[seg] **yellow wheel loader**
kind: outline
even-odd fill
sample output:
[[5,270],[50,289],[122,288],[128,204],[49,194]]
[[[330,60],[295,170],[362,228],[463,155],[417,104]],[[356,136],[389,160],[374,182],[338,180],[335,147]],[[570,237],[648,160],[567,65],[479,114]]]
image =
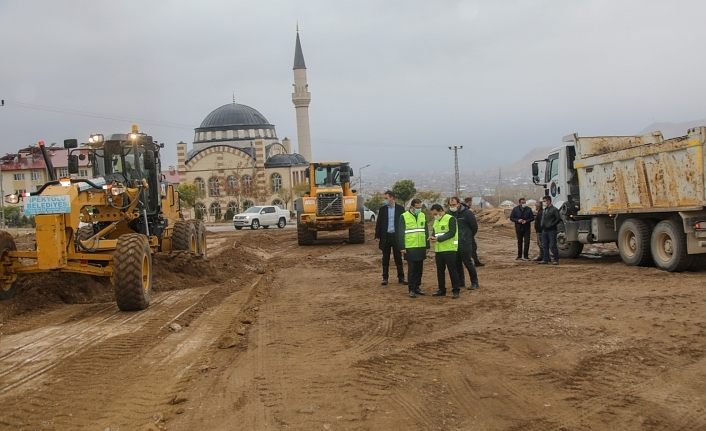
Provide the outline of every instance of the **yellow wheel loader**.
[[79,160],[87,160],[93,179],[56,178],[51,160],[43,142],[38,143],[51,179],[35,192],[5,196],[5,202],[17,204],[22,199],[25,215],[35,215],[36,231],[36,248],[32,250],[17,250],[13,237],[8,232],[0,231],[0,300],[15,295],[17,275],[54,271],[111,277],[118,307],[124,311],[145,309],[149,304],[152,291],[152,257],[154,253],[181,250],[202,256],[206,254],[205,227],[201,221],[183,220],[178,193],[172,184],[166,183],[161,174],[160,151],[163,146],[134,126],[130,134],[114,134],[107,140],[101,135],[92,135],[88,142],[79,146],[76,139],[64,140],[64,147],[69,149],[68,164],[70,176],[78,174]]
[[297,213],[297,232],[299,245],[312,245],[317,238],[318,232],[348,230],[349,243],[357,244],[365,242],[364,217],[364,206],[362,196],[358,196],[355,190],[351,189],[350,180],[353,171],[347,162],[316,162],[310,164],[305,174],[308,179],[309,191],[295,201],[295,209]]

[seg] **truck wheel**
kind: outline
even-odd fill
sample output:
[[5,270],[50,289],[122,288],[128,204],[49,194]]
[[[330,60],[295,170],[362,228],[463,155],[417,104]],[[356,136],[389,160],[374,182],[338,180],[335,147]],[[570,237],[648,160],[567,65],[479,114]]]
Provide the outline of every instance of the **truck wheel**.
[[654,227],[651,237],[651,250],[655,265],[660,269],[672,272],[685,271],[690,265],[693,259],[687,253],[686,237],[682,230],[681,225],[672,220],[663,220]]
[[279,219],[277,226],[278,228],[283,229],[286,225],[286,219],[283,217]]
[[112,281],[114,288],[116,300],[119,309],[123,311],[129,311],[142,310],[148,307],[152,292],[152,261],[151,250],[146,236],[139,234],[126,234],[118,237],[117,247],[113,255],[113,268]]
[[644,220],[631,218],[624,221],[620,227],[618,234],[618,247],[621,258],[627,265],[636,266],[650,266],[653,262],[650,248],[651,224]]
[[12,298],[17,293],[16,274],[13,273],[11,268],[12,264],[11,258],[7,256],[8,251],[17,251],[14,239],[11,234],[5,231],[0,231],[0,300],[4,300]]
[[172,249],[175,250],[187,251],[197,253],[197,236],[195,226],[191,223],[185,220],[178,220],[174,226],[172,234]]
[[565,226],[562,220],[557,227],[557,248],[559,253],[559,257],[563,259],[569,258],[572,259],[579,257],[583,249],[583,244],[577,241],[566,241]]
[[198,256],[207,257],[206,232],[206,228],[204,222],[200,220],[191,220],[189,221],[194,227],[196,238],[196,253]]
[[299,245],[310,245],[314,243],[315,237],[315,232],[308,229],[306,225],[299,223],[297,226],[297,237]]
[[360,223],[356,223],[349,228],[349,244],[361,244],[365,242],[365,230],[364,223],[362,222]]
[[260,226],[260,224],[258,219],[254,219],[251,223],[251,229],[253,230],[257,230]]

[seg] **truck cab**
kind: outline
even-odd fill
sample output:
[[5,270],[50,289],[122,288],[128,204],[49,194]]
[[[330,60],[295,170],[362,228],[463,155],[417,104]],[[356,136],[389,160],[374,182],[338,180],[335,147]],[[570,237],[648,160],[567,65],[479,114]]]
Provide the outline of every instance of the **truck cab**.
[[[544,194],[551,197],[554,206],[565,211],[570,208],[575,213],[579,207],[579,189],[577,172],[574,167],[574,163],[576,156],[576,149],[574,143],[574,135],[569,135],[563,139],[569,144],[552,149],[546,159],[536,161],[532,163],[532,179],[534,184],[544,187]],[[564,206],[568,201],[569,205]]]

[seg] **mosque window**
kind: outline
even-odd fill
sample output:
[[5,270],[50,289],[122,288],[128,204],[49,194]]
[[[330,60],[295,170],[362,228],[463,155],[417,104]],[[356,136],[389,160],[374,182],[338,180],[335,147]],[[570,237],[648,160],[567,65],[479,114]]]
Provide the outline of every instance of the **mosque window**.
[[197,190],[197,194],[200,198],[201,197],[205,196],[205,184],[202,178],[197,178],[194,180],[194,184]]
[[218,140],[222,139],[223,137],[223,132],[221,131],[215,131],[215,139]]
[[271,137],[271,130],[269,129],[265,129],[265,136],[267,137]]
[[278,173],[273,173],[271,176],[271,180],[272,190],[274,193],[278,193],[281,190],[282,186],[282,176]]
[[228,195],[232,196],[236,194],[237,193],[238,183],[237,177],[233,175],[231,175],[227,177],[226,186],[227,190],[226,190]]
[[254,129],[250,129],[248,130],[249,136],[250,138],[254,138],[256,137],[255,135],[255,131]]
[[251,194],[252,192],[252,177],[249,175],[243,175],[241,181],[243,192],[247,195]]
[[241,139],[245,138],[245,131],[241,129],[237,131],[238,133],[238,138]]
[[218,197],[220,194],[220,190],[219,179],[216,177],[210,177],[208,181],[209,192],[209,196],[214,197]]
[[232,130],[228,130],[226,133],[226,138],[229,139],[233,139],[234,137],[234,131]]
[[209,131],[207,132],[206,133],[206,140],[211,140],[212,138],[212,133],[213,132]]

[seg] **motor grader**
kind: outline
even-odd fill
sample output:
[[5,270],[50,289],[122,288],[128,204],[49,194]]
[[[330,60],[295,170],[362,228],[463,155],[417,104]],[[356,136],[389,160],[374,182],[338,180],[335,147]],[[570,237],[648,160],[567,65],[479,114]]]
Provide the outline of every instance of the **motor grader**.
[[[23,274],[49,272],[66,272],[111,277],[118,309],[125,311],[145,309],[149,305],[153,279],[152,257],[154,253],[181,250],[205,257],[206,252],[205,227],[201,221],[184,220],[181,212],[179,196],[173,185],[165,182],[161,173],[160,150],[163,146],[133,126],[130,134],[114,134],[107,140],[101,135],[92,135],[88,142],[79,146],[76,139],[64,140],[64,147],[68,149],[69,177],[56,178],[52,162],[44,143],[40,141],[39,146],[47,168],[49,181],[34,192],[5,196],[5,202],[12,203],[23,201],[25,215],[35,215],[36,233],[36,246],[34,250],[18,250],[13,238],[8,232],[0,231],[0,299],[10,298],[15,293],[17,276]],[[79,171],[79,160],[86,161],[92,172],[92,179],[75,178]]]
[[357,195],[355,190],[351,189],[350,178],[354,174],[348,162],[311,162],[305,175],[308,180],[309,189],[303,197],[298,198],[295,202],[295,207],[297,214],[297,232],[299,245],[312,245],[317,238],[318,232],[348,230],[349,243],[357,244],[365,242],[364,217],[364,205],[362,196]]

